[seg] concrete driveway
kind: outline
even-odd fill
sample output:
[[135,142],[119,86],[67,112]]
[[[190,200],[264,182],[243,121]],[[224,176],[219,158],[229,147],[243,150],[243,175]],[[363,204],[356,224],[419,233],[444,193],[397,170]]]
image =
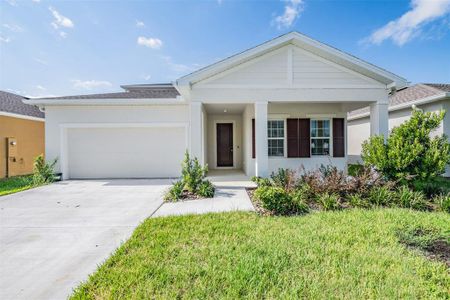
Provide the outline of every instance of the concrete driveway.
[[138,224],[153,213],[162,203],[162,193],[171,184],[170,180],[91,180],[87,181],[65,181],[7,196],[0,197],[0,299],[65,299],[80,282],[86,279],[109,254],[128,238]]

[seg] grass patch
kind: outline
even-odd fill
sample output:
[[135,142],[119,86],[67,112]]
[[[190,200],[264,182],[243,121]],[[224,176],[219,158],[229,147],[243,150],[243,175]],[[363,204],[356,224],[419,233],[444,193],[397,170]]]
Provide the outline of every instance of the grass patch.
[[439,299],[448,298],[450,278],[446,264],[431,260],[419,252],[410,249],[399,241],[398,232],[405,228],[417,227],[430,229],[437,235],[444,235],[449,229],[448,214],[395,209],[355,210],[314,213],[297,217],[261,217],[254,213],[228,213],[149,219],[139,226],[128,241],[123,245],[84,283],[75,290],[72,299],[119,299],[200,298],[221,299],[248,298],[252,299],[269,298],[347,298],[351,299],[372,298],[414,298]]
[[33,186],[34,188],[33,181],[33,175],[28,175],[24,176],[18,176],[9,178],[1,179],[0,180],[0,196],[11,194],[32,188]]

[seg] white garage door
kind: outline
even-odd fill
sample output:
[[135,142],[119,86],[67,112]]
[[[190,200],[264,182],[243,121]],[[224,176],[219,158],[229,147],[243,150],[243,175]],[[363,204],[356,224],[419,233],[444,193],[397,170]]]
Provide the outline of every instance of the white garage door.
[[176,177],[180,176],[181,164],[186,146],[185,127],[152,127],[150,128],[71,128],[67,130],[67,162],[69,177],[73,179],[92,178],[157,178]]

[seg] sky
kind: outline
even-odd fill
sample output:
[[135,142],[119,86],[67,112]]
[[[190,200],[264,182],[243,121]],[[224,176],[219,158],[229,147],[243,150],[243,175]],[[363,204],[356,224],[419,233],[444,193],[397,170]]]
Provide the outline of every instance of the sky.
[[40,97],[121,91],[120,85],[170,82],[197,69],[291,31],[297,31],[386,69],[407,79],[412,83],[425,82],[450,83],[450,0],[351,0],[295,0],[251,1],[247,0],[175,1],[57,1],[35,0],[0,0],[0,89],[31,97]]

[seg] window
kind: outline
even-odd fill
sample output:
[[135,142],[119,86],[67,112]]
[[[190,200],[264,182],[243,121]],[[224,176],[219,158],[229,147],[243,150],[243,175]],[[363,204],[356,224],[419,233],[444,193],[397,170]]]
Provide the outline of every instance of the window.
[[271,156],[284,156],[284,120],[269,120],[268,123],[268,155]]
[[311,120],[311,155],[330,155],[330,120]]

